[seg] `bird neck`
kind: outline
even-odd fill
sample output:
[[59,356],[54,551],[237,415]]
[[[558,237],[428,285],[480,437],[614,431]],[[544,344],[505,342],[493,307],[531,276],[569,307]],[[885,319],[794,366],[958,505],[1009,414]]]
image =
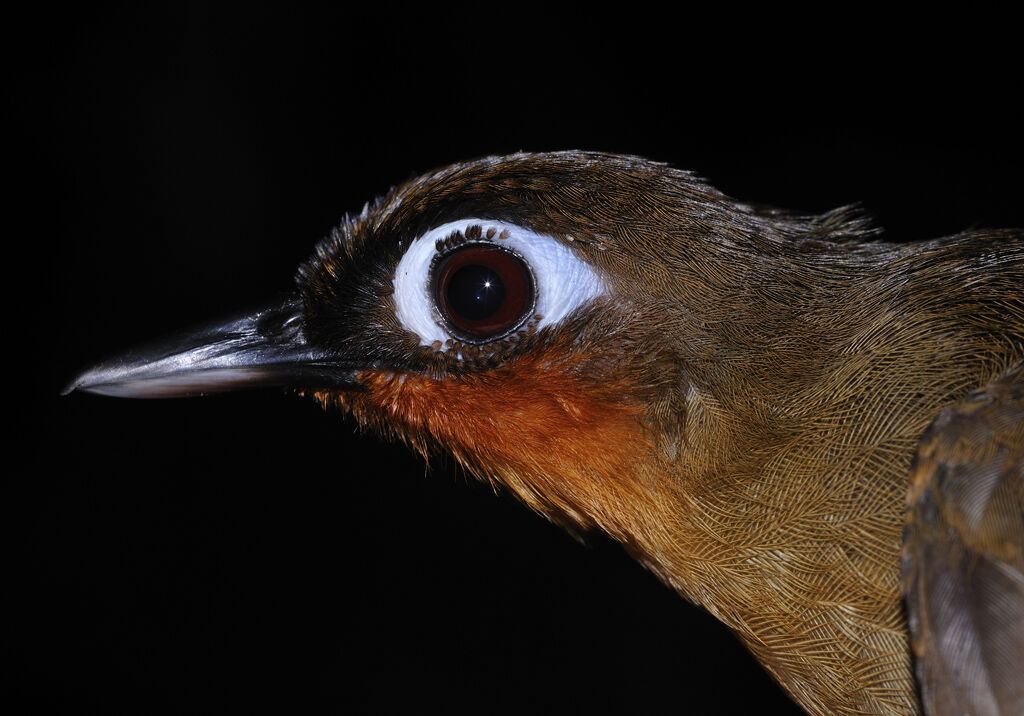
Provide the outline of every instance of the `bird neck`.
[[683,301],[681,315],[703,327],[677,346],[678,387],[673,396],[682,419],[660,425],[659,485],[672,485],[671,505],[659,517],[665,529],[639,531],[652,540],[632,547],[662,579],[727,623],[799,703],[812,712],[830,713],[847,709],[909,712],[917,709],[899,589],[900,537],[910,461],[920,437],[941,409],[1024,358],[1024,303],[1005,289],[1024,284],[1020,258],[1011,276],[978,277],[986,255],[984,246],[934,243],[911,252],[889,247],[874,254],[854,252],[844,262],[811,252],[755,267],[731,287],[735,297],[709,307]]

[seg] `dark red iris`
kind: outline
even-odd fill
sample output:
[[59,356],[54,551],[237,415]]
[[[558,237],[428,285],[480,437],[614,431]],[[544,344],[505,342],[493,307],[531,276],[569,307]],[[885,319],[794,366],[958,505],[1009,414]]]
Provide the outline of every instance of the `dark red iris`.
[[532,306],[532,281],[528,269],[518,257],[497,247],[477,244],[462,247],[443,259],[436,269],[435,289],[438,306],[452,328],[469,340],[495,338],[518,326]]

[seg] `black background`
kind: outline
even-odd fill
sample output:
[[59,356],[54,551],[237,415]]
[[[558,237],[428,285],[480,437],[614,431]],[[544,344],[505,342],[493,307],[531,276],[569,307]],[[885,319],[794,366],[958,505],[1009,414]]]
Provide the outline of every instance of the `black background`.
[[341,215],[418,172],[487,153],[577,148],[636,153],[694,170],[734,197],[816,212],[859,201],[897,241],[928,238],[973,227],[1021,225],[1019,60],[989,26],[978,51],[963,44],[982,30],[957,26],[912,47],[900,29],[882,33],[868,23],[842,39],[827,22],[787,32],[764,25],[740,34],[732,20],[556,16],[398,9],[212,10],[186,3],[146,9],[46,10],[9,18],[6,41],[9,190],[8,414],[13,417],[6,507],[15,557],[8,564],[16,690],[39,713],[395,712],[439,707],[454,712],[690,710],[695,713],[796,712],[725,628],[684,602],[599,536],[582,546],[506,496],[495,496],[437,458],[429,471],[405,450],[356,433],[351,422],[292,395],[262,391],[197,400],[138,402],[57,393],[79,369],[137,342],[252,304],[289,287],[295,267]]

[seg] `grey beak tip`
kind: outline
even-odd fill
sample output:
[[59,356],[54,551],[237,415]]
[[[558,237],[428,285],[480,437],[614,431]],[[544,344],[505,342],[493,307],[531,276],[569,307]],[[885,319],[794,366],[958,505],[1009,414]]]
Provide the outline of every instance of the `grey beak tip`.
[[66,396],[76,391],[90,392],[88,378],[90,374],[94,372],[93,368],[77,375],[64,386],[60,391],[60,396]]
[[99,395],[114,394],[104,390],[105,386],[111,388],[115,385],[117,381],[104,380],[102,376],[109,375],[111,371],[103,366],[96,366],[79,374],[64,386],[60,392],[60,396],[67,396],[74,392],[90,393]]

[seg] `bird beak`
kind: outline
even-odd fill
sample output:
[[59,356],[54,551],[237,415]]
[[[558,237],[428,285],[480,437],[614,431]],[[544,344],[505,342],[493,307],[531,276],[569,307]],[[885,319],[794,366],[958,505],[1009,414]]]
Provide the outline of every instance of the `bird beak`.
[[80,375],[65,388],[63,395],[78,390],[117,397],[151,398],[181,397],[236,390],[249,387],[272,386],[358,390],[362,388],[355,378],[356,367],[350,362],[333,359],[309,345],[302,330],[302,302],[293,295],[259,311],[192,331],[163,342],[136,350],[96,366]]

